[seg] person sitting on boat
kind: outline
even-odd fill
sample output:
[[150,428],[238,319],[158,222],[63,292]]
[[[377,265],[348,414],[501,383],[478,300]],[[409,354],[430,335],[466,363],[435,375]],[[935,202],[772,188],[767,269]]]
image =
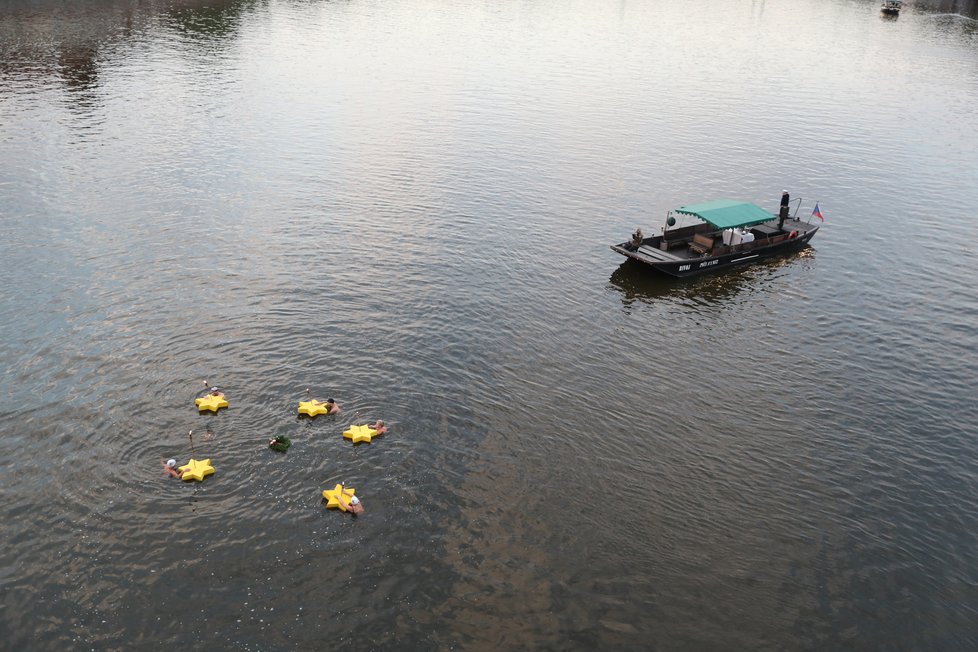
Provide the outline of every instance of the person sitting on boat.
[[631,244],[633,249],[638,249],[642,245],[644,240],[644,236],[641,229],[637,228],[635,232],[632,235]]
[[788,217],[790,196],[787,190],[783,190],[780,205],[779,220],[778,227],[780,231],[783,227],[784,220]]

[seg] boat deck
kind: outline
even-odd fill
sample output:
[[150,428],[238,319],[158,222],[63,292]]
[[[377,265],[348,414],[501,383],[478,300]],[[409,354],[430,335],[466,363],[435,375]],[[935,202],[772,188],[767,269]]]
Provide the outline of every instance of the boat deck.
[[662,236],[647,237],[637,249],[630,248],[626,242],[612,248],[630,257],[650,263],[698,260],[718,254],[718,250],[728,253],[736,251],[746,251],[772,243],[770,239],[783,240],[787,233],[797,230],[799,237],[803,237],[810,231],[816,230],[819,226],[794,219],[786,219],[780,231],[777,226],[777,220],[756,225],[751,229],[757,238],[754,242],[738,245],[717,247],[714,252],[705,254],[694,250],[688,240],[664,250],[659,245],[662,241]]

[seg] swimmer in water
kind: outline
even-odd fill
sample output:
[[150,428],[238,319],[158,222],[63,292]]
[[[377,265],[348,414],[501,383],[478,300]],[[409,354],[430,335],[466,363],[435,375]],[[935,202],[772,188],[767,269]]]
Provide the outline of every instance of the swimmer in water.
[[368,427],[376,431],[376,434],[379,436],[387,433],[387,428],[384,424],[383,420],[378,419],[375,423],[369,426]]
[[340,406],[335,402],[333,398],[327,398],[325,402],[312,398],[311,390],[307,387],[306,394],[307,392],[307,397],[312,404],[316,406],[326,406],[326,414],[336,414],[340,412]]
[[161,461],[164,475],[165,475],[177,478],[182,478],[182,474],[177,468],[177,463],[175,459],[171,459],[163,461],[161,457]]
[[[338,502],[350,513],[355,516],[362,514],[364,510],[360,501],[357,497],[345,489],[345,483],[340,483],[343,487],[342,491],[337,497]],[[349,496],[350,500],[348,502],[344,500],[344,496]]]
[[[210,386],[208,390],[205,391],[203,395],[218,396],[216,397],[224,398],[225,396],[223,392],[219,390],[218,386]],[[205,379],[203,384],[208,385],[207,381]]]

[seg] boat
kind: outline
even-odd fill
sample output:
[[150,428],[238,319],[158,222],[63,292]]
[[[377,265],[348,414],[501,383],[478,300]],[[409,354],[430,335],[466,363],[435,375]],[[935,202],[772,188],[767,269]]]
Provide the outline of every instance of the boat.
[[880,11],[884,13],[891,14],[897,14],[900,12],[902,5],[902,0],[883,0],[880,7]]
[[[752,203],[729,199],[719,199],[702,203],[684,206],[669,212],[661,234],[645,238],[639,228],[630,241],[610,246],[616,252],[674,277],[683,277],[750,264],[806,246],[820,226],[788,216],[788,206],[783,206],[781,215],[773,215]],[[678,224],[673,213],[681,216],[682,223]],[[686,225],[687,217],[693,222]]]

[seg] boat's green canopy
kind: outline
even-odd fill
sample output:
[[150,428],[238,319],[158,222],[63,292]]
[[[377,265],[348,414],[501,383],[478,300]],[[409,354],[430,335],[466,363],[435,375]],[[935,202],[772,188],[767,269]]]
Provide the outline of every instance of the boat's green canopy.
[[724,229],[754,225],[772,220],[774,216],[763,209],[751,203],[727,199],[720,199],[698,204],[683,206],[675,210],[677,213],[695,216],[719,229]]

